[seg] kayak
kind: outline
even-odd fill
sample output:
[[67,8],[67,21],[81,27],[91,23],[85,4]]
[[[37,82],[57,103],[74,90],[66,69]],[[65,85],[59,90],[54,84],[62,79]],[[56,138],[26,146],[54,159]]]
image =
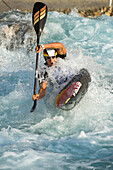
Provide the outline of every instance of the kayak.
[[91,82],[91,78],[89,72],[85,69],[84,68],[80,70],[78,74],[73,77],[65,87],[61,90],[56,99],[56,107],[57,107],[63,110],[70,110],[74,108],[80,101],[84,96],[86,93],[88,89],[89,83]]

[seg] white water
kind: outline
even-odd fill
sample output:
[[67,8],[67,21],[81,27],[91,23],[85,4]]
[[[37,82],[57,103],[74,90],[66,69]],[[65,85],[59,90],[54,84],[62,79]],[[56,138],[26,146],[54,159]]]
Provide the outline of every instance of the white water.
[[[75,11],[68,15],[53,12],[49,13],[46,25],[44,30],[44,34],[41,36],[40,43],[58,42],[62,42],[65,46],[67,50],[67,58],[66,62],[62,61],[64,71],[71,66],[73,71],[83,68],[88,69],[92,80],[87,93],[78,105],[73,110],[66,112],[67,111],[58,110],[55,106],[55,94],[49,93],[51,89],[48,90],[44,99],[38,101],[36,110],[32,114],[30,111],[33,104],[32,99],[34,77],[35,57],[36,35],[32,27],[31,20],[31,14],[25,14],[18,11],[14,11],[5,14],[1,14],[0,19],[1,24],[0,39],[0,105],[0,168],[3,169],[71,169],[113,169],[112,158],[113,160],[113,68],[113,26],[113,18],[106,16],[101,16],[97,19],[80,18]],[[39,66],[44,62],[41,52]]]

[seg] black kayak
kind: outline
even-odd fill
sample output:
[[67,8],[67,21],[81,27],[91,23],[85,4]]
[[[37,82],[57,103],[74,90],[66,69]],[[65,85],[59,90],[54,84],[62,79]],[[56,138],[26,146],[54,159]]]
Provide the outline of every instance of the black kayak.
[[80,70],[78,74],[73,77],[70,81],[60,92],[57,97],[56,102],[56,106],[61,109],[66,110],[70,110],[74,108],[80,101],[86,93],[88,89],[89,83],[91,82],[91,78],[89,72],[85,69],[84,68]]

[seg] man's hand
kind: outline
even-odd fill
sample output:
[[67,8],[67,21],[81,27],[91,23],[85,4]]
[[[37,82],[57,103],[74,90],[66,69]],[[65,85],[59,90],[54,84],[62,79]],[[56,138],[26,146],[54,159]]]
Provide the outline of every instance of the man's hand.
[[35,94],[37,95],[32,95],[33,102],[35,100],[39,100],[40,98],[39,99],[39,94]]
[[42,45],[38,45],[35,50],[37,52],[35,53],[40,53],[43,49]]

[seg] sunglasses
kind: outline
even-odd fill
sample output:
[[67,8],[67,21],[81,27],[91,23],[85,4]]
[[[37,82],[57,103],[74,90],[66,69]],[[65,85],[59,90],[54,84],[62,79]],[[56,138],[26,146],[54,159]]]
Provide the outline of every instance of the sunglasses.
[[52,57],[48,56],[47,55],[46,59],[51,59],[52,58],[53,59],[57,57],[55,56],[50,56]]

